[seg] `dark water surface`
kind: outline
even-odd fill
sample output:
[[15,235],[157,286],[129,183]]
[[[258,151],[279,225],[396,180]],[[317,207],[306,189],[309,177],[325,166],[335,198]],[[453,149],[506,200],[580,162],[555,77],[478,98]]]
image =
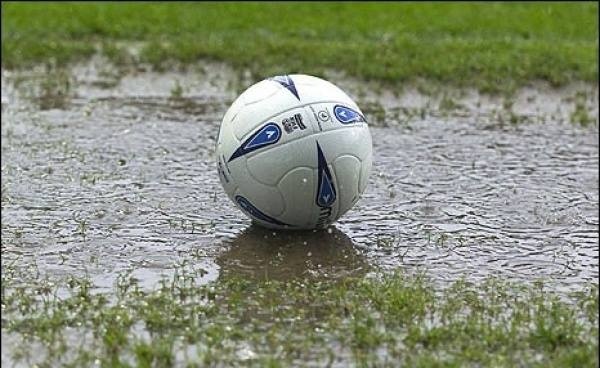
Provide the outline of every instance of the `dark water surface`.
[[[5,73],[2,82],[2,263],[58,277],[74,274],[89,274],[100,289],[110,289],[120,271],[131,270],[143,285],[150,287],[181,262],[192,262],[206,270],[204,282],[235,273],[256,278],[286,279],[296,277],[329,278],[368,273],[372,268],[423,270],[441,284],[462,277],[475,281],[491,274],[518,280],[547,279],[558,290],[577,290],[584,281],[598,282],[598,134],[597,109],[592,125],[582,126],[550,113],[515,124],[501,122],[493,109],[472,106],[448,115],[432,108],[413,118],[401,121],[384,99],[385,118],[380,122],[369,112],[375,162],[367,190],[357,205],[330,229],[319,233],[281,233],[250,227],[250,221],[234,207],[220,187],[213,156],[214,143],[220,121],[236,92],[211,82],[194,82],[194,75],[145,74],[129,76],[109,87],[84,75],[68,99],[42,101],[34,90],[32,98]],[[169,98],[174,79],[188,83],[183,98]],[[554,102],[540,94],[536,104],[554,112]],[[597,88],[591,102],[597,104]]]

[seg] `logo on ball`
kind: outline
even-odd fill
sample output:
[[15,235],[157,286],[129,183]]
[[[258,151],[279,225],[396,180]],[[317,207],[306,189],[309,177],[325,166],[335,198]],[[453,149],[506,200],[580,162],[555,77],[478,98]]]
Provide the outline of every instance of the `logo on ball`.
[[366,119],[358,112],[350,108],[340,105],[336,105],[334,108],[334,113],[337,119],[343,124],[348,124],[356,122],[366,122]]

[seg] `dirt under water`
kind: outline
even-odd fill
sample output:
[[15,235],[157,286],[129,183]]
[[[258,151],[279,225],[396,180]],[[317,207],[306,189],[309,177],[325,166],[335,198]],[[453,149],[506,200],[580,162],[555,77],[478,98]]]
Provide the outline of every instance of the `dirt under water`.
[[[2,72],[2,263],[60,278],[71,274],[89,274],[99,290],[110,290],[119,272],[130,271],[148,288],[181,262],[192,262],[206,271],[202,283],[232,274],[258,278],[288,279],[296,277],[333,278],[366,273],[373,269],[422,270],[436,282],[444,283],[462,277],[475,282],[491,275],[521,280],[546,279],[556,290],[576,290],[584,283],[598,281],[598,87],[573,86],[560,90],[532,87],[519,91],[508,105],[502,98],[486,97],[473,92],[428,96],[410,88],[397,95],[386,90],[375,91],[359,83],[333,75],[330,79],[348,92],[366,112],[373,138],[374,164],[367,190],[354,208],[330,228],[321,232],[287,233],[257,228],[235,207],[221,189],[213,155],[215,139],[222,116],[239,91],[231,82],[234,72],[215,64],[202,72],[134,73],[118,78],[92,62],[72,69],[64,83],[42,71]],[[586,125],[571,122],[579,98],[592,122]]]

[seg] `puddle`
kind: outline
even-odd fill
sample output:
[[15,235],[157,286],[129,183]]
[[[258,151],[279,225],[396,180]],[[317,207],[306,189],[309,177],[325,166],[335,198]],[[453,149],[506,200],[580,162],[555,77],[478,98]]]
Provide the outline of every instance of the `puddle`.
[[[557,290],[577,290],[585,282],[598,282],[598,87],[574,86],[558,91],[530,88],[520,91],[509,106],[499,98],[485,97],[471,92],[453,98],[455,109],[447,110],[440,96],[430,98],[408,88],[400,97],[386,91],[359,96],[355,82],[335,80],[366,106],[379,104],[368,112],[374,148],[374,167],[367,190],[356,206],[326,232],[295,234],[268,231],[251,226],[249,220],[233,206],[220,187],[213,157],[215,138],[222,115],[236,95],[234,73],[222,66],[209,65],[203,72],[163,73],[141,72],[116,78],[94,64],[73,68],[69,92],[60,96],[62,104],[39,104],[39,78],[44,78],[44,72],[2,73],[2,263],[34,268],[55,278],[87,273],[101,290],[109,290],[119,272],[134,269],[143,286],[150,287],[182,261],[192,262],[205,271],[204,282],[234,274],[252,278],[286,279],[300,277],[323,279],[365,274],[370,268],[424,270],[437,282],[443,283],[463,277],[475,282],[491,274],[525,281],[546,277]],[[585,126],[568,121],[579,99],[593,121]],[[512,115],[520,119],[518,124],[509,123]]]

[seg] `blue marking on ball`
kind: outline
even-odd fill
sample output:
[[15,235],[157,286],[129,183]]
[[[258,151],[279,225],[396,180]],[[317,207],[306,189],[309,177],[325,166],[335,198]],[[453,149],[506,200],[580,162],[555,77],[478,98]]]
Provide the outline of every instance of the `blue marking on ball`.
[[334,113],[337,120],[344,124],[348,124],[358,122],[367,122],[363,115],[356,111],[352,109],[345,106],[339,105],[334,106]]
[[235,198],[236,201],[243,210],[252,217],[275,225],[282,226],[293,226],[288,224],[287,224],[267,215],[261,211],[257,208],[244,197],[240,195],[236,195]]
[[274,81],[280,84],[293,94],[299,101],[301,99],[300,98],[294,82],[290,76],[286,75],[281,75],[283,76],[276,76],[268,79]]
[[321,207],[330,207],[335,201],[337,197],[335,188],[332,177],[322,150],[320,146],[317,141],[318,176],[318,190],[316,200],[317,205]]
[[266,146],[274,144],[278,142],[281,137],[282,133],[281,129],[276,123],[270,122],[264,126],[246,140],[231,156],[228,161],[229,162],[248,153]]

